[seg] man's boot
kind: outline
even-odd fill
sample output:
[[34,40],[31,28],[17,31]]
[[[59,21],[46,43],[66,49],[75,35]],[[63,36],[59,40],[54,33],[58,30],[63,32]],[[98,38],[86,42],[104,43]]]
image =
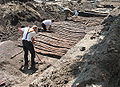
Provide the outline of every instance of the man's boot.
[[31,65],[30,69],[34,70],[35,68],[35,62],[32,62]]
[[28,64],[24,64],[24,71],[28,70]]

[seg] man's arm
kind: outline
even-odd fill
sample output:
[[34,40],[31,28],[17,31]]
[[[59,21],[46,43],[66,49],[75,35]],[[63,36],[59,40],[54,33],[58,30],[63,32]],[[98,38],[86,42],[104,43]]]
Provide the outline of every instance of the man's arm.
[[22,39],[23,36],[23,30],[22,32],[21,28],[18,28],[19,31],[17,32],[20,32],[21,36]]
[[36,40],[32,37],[32,44],[36,43],[34,41]]
[[51,24],[49,27],[49,30],[53,29],[52,28]]

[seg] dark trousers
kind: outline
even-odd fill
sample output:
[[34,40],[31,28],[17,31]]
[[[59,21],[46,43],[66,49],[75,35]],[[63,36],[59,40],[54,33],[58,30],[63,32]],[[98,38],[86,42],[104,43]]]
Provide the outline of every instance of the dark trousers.
[[65,20],[68,20],[68,12],[65,12]]
[[47,30],[46,27],[47,26],[43,23],[42,22],[42,26],[45,32]]
[[31,41],[23,40],[22,41],[24,53],[24,57],[25,65],[28,65],[28,49],[30,51],[31,55],[31,66],[34,66],[35,64],[34,57],[35,59],[35,52],[34,47]]

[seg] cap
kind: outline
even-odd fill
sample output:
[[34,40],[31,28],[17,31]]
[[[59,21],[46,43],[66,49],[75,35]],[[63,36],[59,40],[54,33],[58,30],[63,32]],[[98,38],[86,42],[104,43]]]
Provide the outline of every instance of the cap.
[[35,25],[33,25],[32,28],[33,29],[36,31],[38,30],[38,27]]
[[32,28],[36,28],[34,27],[39,28],[35,25],[33,25]]

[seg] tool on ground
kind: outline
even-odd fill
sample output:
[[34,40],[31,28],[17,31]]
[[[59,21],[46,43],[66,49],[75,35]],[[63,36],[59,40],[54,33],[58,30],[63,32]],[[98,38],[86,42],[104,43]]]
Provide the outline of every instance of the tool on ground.
[[[35,53],[38,58],[38,60],[42,63],[46,63],[42,61],[41,60],[37,53],[35,51]],[[24,46],[18,45],[16,46],[21,47],[22,47]],[[22,49],[22,51],[21,54],[23,51]],[[12,58],[13,58],[13,57],[12,56]]]
[[35,51],[35,53],[38,58],[38,59],[41,63],[45,63],[45,60],[44,62],[42,61],[41,60],[37,53]]

